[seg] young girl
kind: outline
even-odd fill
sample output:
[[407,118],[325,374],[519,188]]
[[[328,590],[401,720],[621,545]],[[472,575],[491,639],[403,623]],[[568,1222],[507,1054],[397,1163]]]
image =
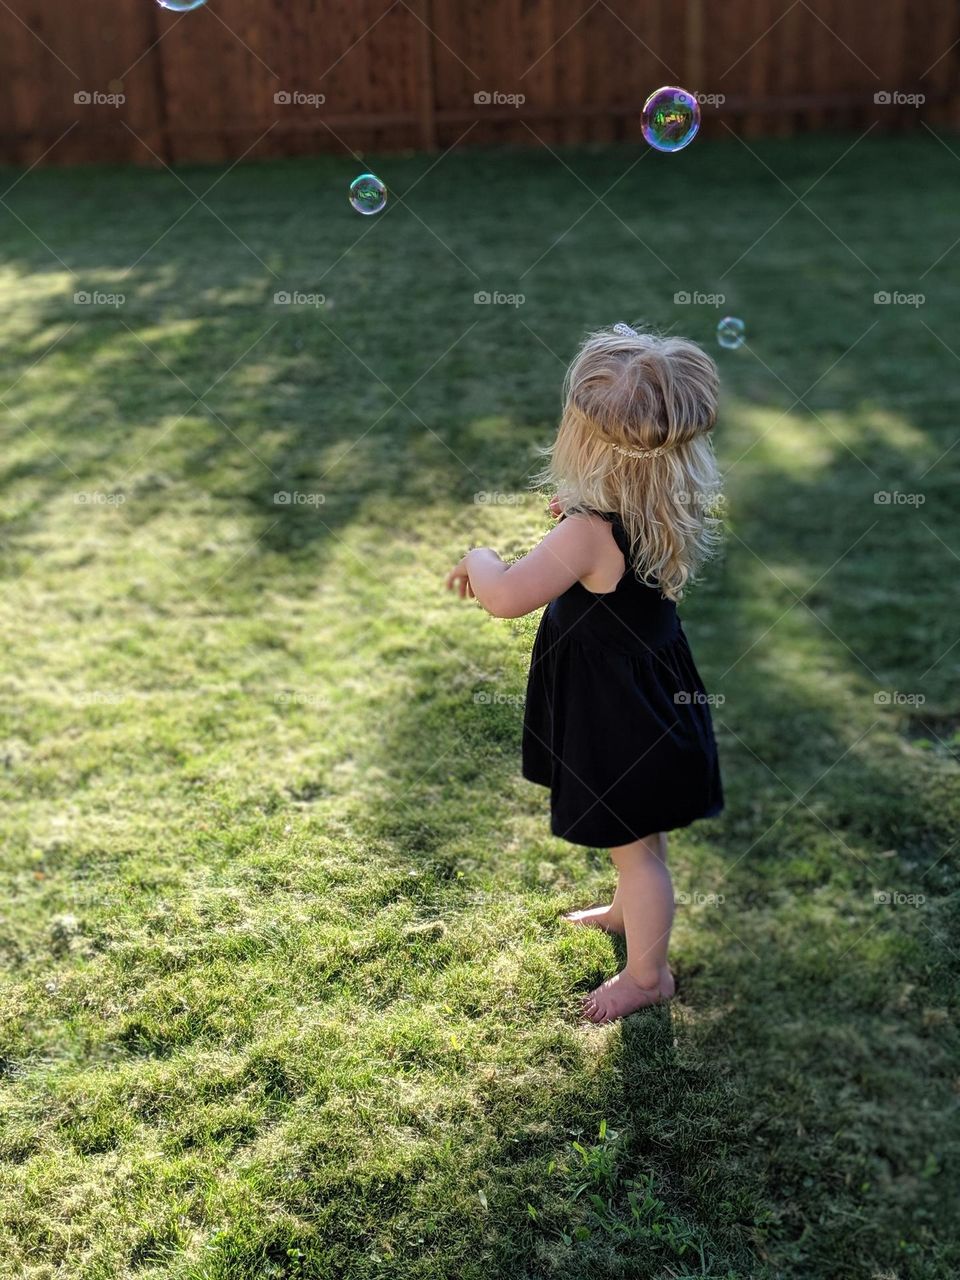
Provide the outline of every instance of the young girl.
[[627,962],[623,970],[584,998],[584,1014],[600,1024],[673,996],[675,986],[667,955],[675,899],[666,860],[666,832],[721,812],[723,801],[717,753],[707,698],[675,606],[693,572],[717,542],[717,520],[709,513],[718,498],[718,475],[710,437],[717,413],[717,366],[698,346],[684,339],[646,335],[620,324],[587,337],[566,376],[563,418],[540,481],[557,489],[551,509],[560,521],[533,551],[509,567],[489,548],[472,549],[449,574],[446,584],[499,618],[520,617],[547,603],[533,648],[523,725],[522,764],[524,778],[551,788],[551,833],[578,845],[608,849],[619,874],[612,904],[566,915],[569,922],[626,934]]

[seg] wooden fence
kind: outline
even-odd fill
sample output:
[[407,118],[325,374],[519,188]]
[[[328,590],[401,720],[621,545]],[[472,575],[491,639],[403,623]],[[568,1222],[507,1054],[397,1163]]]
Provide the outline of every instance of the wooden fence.
[[0,8],[0,161],[18,164],[97,162],[145,163],[211,161],[338,149],[370,151],[505,143],[534,144],[639,139],[640,106],[653,87],[674,82],[707,96],[703,110],[705,133],[723,134],[725,123],[745,137],[829,128],[956,126],[960,123],[960,5],[951,0],[724,0],[214,0],[190,13],[174,14],[150,0],[108,0],[96,7],[79,0],[11,0]]

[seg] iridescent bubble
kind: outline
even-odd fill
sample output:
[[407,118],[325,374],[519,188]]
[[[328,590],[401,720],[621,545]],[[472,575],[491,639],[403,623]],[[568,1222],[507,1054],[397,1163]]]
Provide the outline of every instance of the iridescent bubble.
[[720,346],[725,349],[734,350],[742,346],[745,340],[745,325],[742,319],[730,316],[720,319],[717,328],[717,339]]
[[666,86],[660,88],[650,95],[644,104],[641,121],[642,131],[647,142],[654,148],[663,152],[675,152],[689,145],[697,134],[700,123],[700,106],[695,96],[680,87]]
[[364,173],[359,176],[350,184],[349,199],[352,206],[357,212],[366,215],[376,214],[384,208],[387,202],[387,189],[380,179],[370,173]]
[[197,8],[206,3],[206,0],[157,0],[158,4],[165,9],[175,12],[187,12]]

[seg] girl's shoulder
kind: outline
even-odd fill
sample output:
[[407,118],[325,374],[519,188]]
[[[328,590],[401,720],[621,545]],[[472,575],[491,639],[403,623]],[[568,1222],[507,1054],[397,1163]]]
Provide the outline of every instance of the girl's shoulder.
[[[611,523],[621,524],[622,522],[619,513],[611,511],[602,511],[598,509],[583,507],[569,513],[569,517],[577,515],[591,517],[597,517],[601,520]],[[560,519],[568,518],[567,514],[560,515]]]
[[603,520],[610,522],[621,522],[621,517],[619,512],[586,507],[582,509],[585,514],[596,516]]
[[591,509],[591,514],[595,515],[610,524],[615,541],[623,554],[629,558],[629,537],[627,533],[620,513],[615,511],[600,511]]
[[[632,566],[631,539],[618,512],[614,511],[601,511],[590,507],[569,514],[576,516],[587,517],[580,522],[584,526],[592,526],[591,533],[587,535],[595,538],[604,524],[608,525],[617,548],[623,556],[626,566]],[[604,535],[600,542],[595,544],[598,548],[603,546]],[[560,517],[561,521],[568,518],[565,515]]]
[[603,511],[592,508],[583,508],[567,514],[562,514],[559,518],[558,523],[573,516],[586,517],[583,524],[596,526],[598,520],[611,525],[614,537],[621,549],[623,541],[627,538],[626,531],[620,513],[613,511]]

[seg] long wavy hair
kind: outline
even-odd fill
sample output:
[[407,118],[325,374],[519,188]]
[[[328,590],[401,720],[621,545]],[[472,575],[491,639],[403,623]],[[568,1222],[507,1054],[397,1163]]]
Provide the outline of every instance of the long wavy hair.
[[[622,326],[592,332],[583,342],[565,377],[563,414],[554,443],[542,451],[550,460],[532,482],[555,491],[565,515],[590,511],[618,513],[630,540],[630,564],[639,579],[657,587],[668,598],[676,601],[720,542],[720,478],[711,438],[718,407],[719,379],[715,362],[691,340],[634,332]],[[664,449],[653,456],[632,456],[628,450]]]

